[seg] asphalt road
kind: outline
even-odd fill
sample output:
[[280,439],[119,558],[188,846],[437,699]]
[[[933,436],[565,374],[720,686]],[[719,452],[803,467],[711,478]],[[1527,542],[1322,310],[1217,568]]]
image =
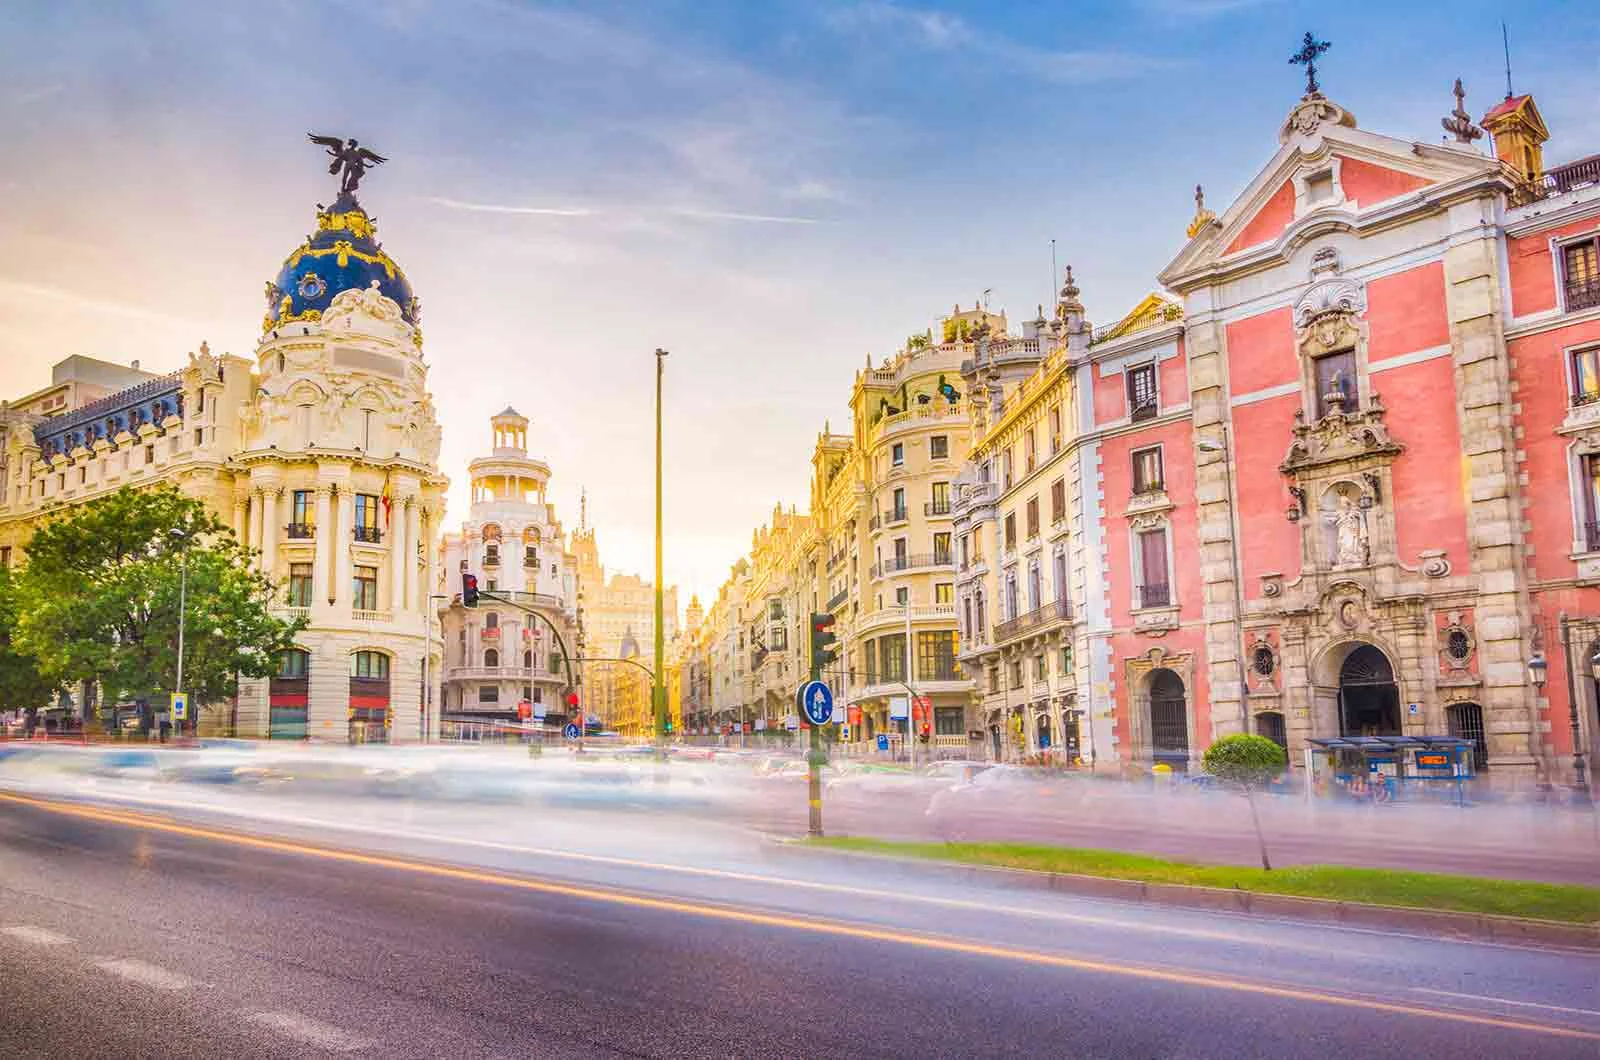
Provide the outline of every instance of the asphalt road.
[[[0,1055],[97,1057],[412,1056],[1115,1056],[1596,1056],[1600,1051],[1600,957],[1350,930],[905,879],[905,867],[864,868],[819,858],[768,861],[700,822],[651,819],[643,856],[602,855],[516,841],[528,828],[506,827],[508,842],[461,843],[418,817],[393,833],[278,826],[270,839],[235,818],[227,831],[201,814],[149,815],[0,798]],[[573,845],[622,823],[598,814],[563,821]],[[680,828],[684,859],[658,861]]]

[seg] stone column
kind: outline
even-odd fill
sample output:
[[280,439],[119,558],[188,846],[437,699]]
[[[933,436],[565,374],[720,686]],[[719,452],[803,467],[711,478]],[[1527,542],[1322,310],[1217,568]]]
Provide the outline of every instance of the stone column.
[[248,533],[245,542],[248,548],[257,552],[261,547],[262,505],[263,490],[259,487],[251,489],[251,502],[249,510]]
[[421,526],[421,514],[422,502],[420,497],[409,497],[406,506],[408,552],[402,561],[406,573],[407,595],[406,609],[412,613],[426,613],[431,605],[426,598],[432,588],[421,583],[423,579],[417,568],[416,553],[423,540]]
[[248,512],[249,499],[248,494],[236,492],[234,498],[232,528],[237,538],[242,544],[249,545],[248,533],[249,531]]
[[335,580],[333,597],[336,607],[343,608],[350,606],[352,599],[352,552],[350,535],[354,522],[354,492],[347,484],[340,487],[337,504],[338,512],[337,526],[329,536],[335,562]]
[[400,506],[399,512],[390,515],[390,534],[391,592],[389,606],[397,618],[406,613],[406,562],[408,554],[407,512],[411,505],[411,497],[396,498],[395,504]]
[[264,490],[262,500],[262,570],[270,578],[276,578],[276,565],[277,543],[280,531],[277,525],[277,500],[281,489],[275,483]]
[[329,572],[331,553],[331,542],[334,529],[331,517],[331,487],[324,483],[319,483],[316,488],[316,518],[313,584],[313,601],[326,600],[331,603],[334,596],[329,587]]

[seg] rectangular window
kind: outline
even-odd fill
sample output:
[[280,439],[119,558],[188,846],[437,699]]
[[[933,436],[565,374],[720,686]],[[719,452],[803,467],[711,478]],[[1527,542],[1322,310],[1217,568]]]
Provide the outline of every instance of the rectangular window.
[[934,712],[934,731],[937,736],[961,736],[965,734],[965,720],[963,708],[958,707],[935,707]]
[[1066,511],[1065,485],[1063,479],[1057,479],[1052,483],[1050,496],[1051,500],[1051,514],[1052,524],[1059,524],[1065,521]]
[[1034,677],[1037,682],[1043,682],[1047,680],[1048,676],[1048,671],[1047,656],[1043,654],[1035,656],[1035,672]]
[[893,506],[890,518],[897,521],[906,519],[907,515],[905,488],[901,487],[893,490]]
[[933,537],[934,564],[939,565],[946,565],[952,562],[951,548],[952,534],[948,532],[936,532]]
[[1600,346],[1571,351],[1571,404],[1575,406],[1587,404],[1600,399]]
[[1011,451],[1008,447],[1001,455],[1002,477],[1002,490],[1010,490],[1013,480],[1012,469],[1013,460]]
[[950,498],[948,482],[932,482],[931,489],[931,498],[927,515],[942,515],[950,513]]
[[1167,541],[1165,528],[1140,532],[1138,536],[1141,580],[1139,595],[1140,606],[1145,608],[1170,606],[1171,596],[1167,562]]
[[1053,406],[1049,411],[1049,418],[1048,423],[1050,439],[1050,453],[1053,455],[1060,451],[1061,443],[1061,412],[1059,406]]
[[988,670],[988,680],[989,692],[992,694],[1001,692],[1000,683],[1000,672],[998,666],[991,666]]
[[296,563],[290,565],[287,605],[293,607],[309,608],[312,604],[313,584],[313,568],[311,564]]
[[291,496],[291,522],[305,526],[310,526],[314,520],[314,510],[313,493],[309,490],[294,490]]
[[1027,500],[1025,509],[1027,537],[1030,539],[1038,537],[1040,532],[1039,499],[1035,496]]
[[1007,551],[1013,551],[1016,547],[1016,527],[1015,512],[1007,514],[1005,520],[1005,546]]
[[960,569],[964,571],[969,568],[971,559],[970,538],[970,534],[960,536]]
[[1059,551],[1054,554],[1053,561],[1053,581],[1054,599],[1059,603],[1065,602],[1069,597],[1066,554]]
[[1164,490],[1163,458],[1161,446],[1134,451],[1131,455],[1133,475],[1133,491],[1136,495]]
[[1591,552],[1600,551],[1600,455],[1587,455],[1582,458],[1582,466],[1584,474],[1584,537],[1586,550]]
[[948,437],[944,435],[930,436],[930,458],[936,460],[947,459],[949,454]]
[[380,538],[378,527],[378,518],[379,498],[374,495],[357,493],[355,499],[355,507],[353,533],[355,540],[376,543]]
[[904,464],[904,448],[903,443],[894,443],[891,448],[891,464],[895,467],[902,467]]
[[986,616],[985,599],[981,591],[975,597],[974,608],[977,634],[981,640],[986,629]]
[[1158,413],[1158,403],[1156,383],[1156,367],[1153,363],[1127,368],[1127,393],[1130,419],[1135,422],[1153,418]]
[[376,567],[358,566],[354,568],[353,584],[354,600],[352,606],[358,610],[376,610],[378,606],[378,571]]
[[497,685],[481,685],[478,691],[478,700],[480,704],[497,704],[499,700],[499,690]]
[[903,607],[909,605],[909,587],[896,587],[895,594],[896,605]]
[[1022,660],[1018,659],[1011,663],[1010,682],[1011,689],[1015,690],[1022,689],[1024,681]]
[[1590,238],[1577,243],[1569,244],[1562,248],[1562,269],[1566,311],[1571,311],[1600,306],[1600,239]]
[[953,583],[935,583],[934,602],[937,604],[949,604],[953,602],[953,592],[954,588]]
[[1063,676],[1070,676],[1073,670],[1072,653],[1072,646],[1063,644],[1059,650],[1058,661],[1058,672]]
[[1035,468],[1037,455],[1035,433],[1030,427],[1025,436],[1025,468],[1027,473],[1031,473]]
[[1315,397],[1320,417],[1336,412],[1354,412],[1357,408],[1355,350],[1344,350],[1321,356],[1315,360],[1316,383],[1317,391]]
[[917,669],[918,679],[944,681],[960,679],[956,661],[956,633],[951,630],[931,632],[920,632],[916,635]]
[[901,633],[883,637],[878,640],[880,659],[880,672],[884,681],[903,681],[905,677],[905,660],[906,646],[905,635]]

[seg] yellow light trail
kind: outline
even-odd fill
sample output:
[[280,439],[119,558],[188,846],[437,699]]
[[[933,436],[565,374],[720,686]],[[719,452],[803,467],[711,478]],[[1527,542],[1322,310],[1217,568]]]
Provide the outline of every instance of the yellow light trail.
[[793,915],[768,913],[676,899],[658,898],[594,887],[551,882],[503,873],[417,861],[183,824],[120,811],[58,803],[0,791],[0,800],[52,813],[258,849],[625,906],[717,920],[923,948],[938,951],[1231,992],[1583,1040],[1600,1041],[1600,1032],[1447,1010],[1217,976],[1186,973],[1103,960],[1089,959]]

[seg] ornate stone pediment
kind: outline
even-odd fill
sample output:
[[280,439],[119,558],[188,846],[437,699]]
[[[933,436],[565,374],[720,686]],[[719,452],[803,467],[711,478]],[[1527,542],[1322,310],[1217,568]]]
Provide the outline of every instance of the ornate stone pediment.
[[1305,421],[1303,409],[1296,413],[1292,442],[1280,467],[1282,474],[1293,475],[1304,469],[1372,456],[1394,457],[1403,451],[1403,446],[1391,437],[1383,421],[1386,410],[1375,392],[1367,410],[1355,412],[1331,413],[1311,423]]
[[1356,341],[1356,327],[1351,317],[1366,312],[1364,288],[1360,283],[1347,277],[1335,275],[1312,284],[1296,304],[1294,315],[1296,326],[1303,329],[1312,328],[1314,333],[1306,338],[1316,338],[1321,349],[1315,352],[1353,346]]

